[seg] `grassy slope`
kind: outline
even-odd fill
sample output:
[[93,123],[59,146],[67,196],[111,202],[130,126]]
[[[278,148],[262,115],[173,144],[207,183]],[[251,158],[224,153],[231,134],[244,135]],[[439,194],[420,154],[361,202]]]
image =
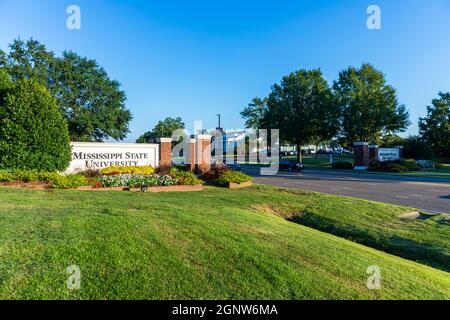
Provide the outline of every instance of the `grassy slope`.
[[[28,298],[177,299],[265,299],[359,299],[450,298],[450,274],[377,251],[303,226],[288,222],[266,211],[278,201],[283,211],[313,205],[316,195],[305,195],[284,190],[254,188],[239,191],[209,189],[201,193],[141,194],[64,191],[36,191],[0,189],[0,298]],[[65,288],[66,266],[78,264],[82,271],[82,289],[72,293]],[[366,268],[375,264],[382,268],[382,290],[372,292],[366,288]],[[372,204],[372,210],[385,210]]]
[[289,213],[293,221],[312,228],[346,238],[371,247],[450,272],[450,217],[441,215],[432,217],[426,220],[412,220],[398,218],[404,213],[413,211],[412,209],[345,197],[339,197],[321,194],[314,194],[314,201],[310,201],[307,205],[300,208],[284,209],[283,213]]

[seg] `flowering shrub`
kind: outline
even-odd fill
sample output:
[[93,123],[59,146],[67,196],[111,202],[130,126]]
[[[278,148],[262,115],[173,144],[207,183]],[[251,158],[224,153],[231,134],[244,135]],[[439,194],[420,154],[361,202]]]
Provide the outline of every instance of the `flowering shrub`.
[[101,174],[104,175],[115,175],[126,174],[147,175],[151,175],[155,173],[155,169],[153,167],[149,166],[126,166],[122,167],[118,166],[112,166],[101,170]]
[[104,187],[134,187],[143,185],[154,186],[172,186],[178,184],[178,180],[170,176],[147,175],[137,174],[120,174],[118,175],[104,175],[99,177],[98,180],[102,185]]

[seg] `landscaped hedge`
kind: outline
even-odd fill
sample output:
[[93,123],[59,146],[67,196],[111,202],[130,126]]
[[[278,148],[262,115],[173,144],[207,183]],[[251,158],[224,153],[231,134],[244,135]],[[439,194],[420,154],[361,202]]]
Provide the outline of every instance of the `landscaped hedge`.
[[347,162],[333,162],[332,167],[333,169],[342,170],[352,170],[354,167],[353,163]]
[[104,175],[109,175],[128,174],[147,175],[151,175],[155,173],[155,169],[153,167],[149,166],[126,166],[122,167],[118,166],[112,166],[101,170],[101,174]]
[[81,175],[77,174],[71,174],[67,175],[58,175],[58,176],[55,180],[51,181],[54,189],[74,189],[85,186],[94,185],[95,185],[96,181],[94,180],[89,179]]
[[4,170],[0,170],[0,182],[41,182],[52,183],[53,188],[60,189],[71,189],[95,184],[95,181],[87,178],[81,175],[76,174],[62,175],[58,173],[50,172],[43,172],[24,170],[16,170],[10,171]]
[[421,170],[421,166],[413,160],[399,160],[401,161],[385,162],[381,162],[377,161],[370,164],[369,169],[371,171],[385,172],[396,173],[400,173],[413,171],[417,171]]

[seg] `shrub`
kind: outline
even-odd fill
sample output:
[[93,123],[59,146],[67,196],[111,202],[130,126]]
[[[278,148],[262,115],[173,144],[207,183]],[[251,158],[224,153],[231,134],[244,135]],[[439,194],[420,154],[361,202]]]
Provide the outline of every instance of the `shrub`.
[[210,171],[203,173],[202,178],[203,180],[207,181],[216,180],[220,178],[223,174],[224,173],[230,171],[230,169],[225,165],[219,165],[217,164],[213,166]]
[[151,175],[155,173],[155,169],[153,167],[149,166],[126,166],[122,167],[118,166],[112,166],[101,170],[101,174],[104,175],[111,175],[126,174],[147,175]]
[[400,164],[408,169],[408,171],[418,171],[422,169],[421,165],[414,160],[410,159],[406,160],[402,160],[401,159]]
[[199,185],[203,184],[203,181],[197,178],[197,177],[194,173],[185,171],[181,171],[177,169],[173,168],[172,167],[171,173],[170,171],[171,176],[175,177],[178,181],[180,185],[191,185],[189,186]]
[[33,80],[23,79],[6,89],[0,87],[0,168],[7,169],[35,170],[52,172],[63,171],[68,167],[71,159],[71,149],[67,125],[60,112],[56,101],[44,86]]
[[10,172],[2,170],[0,172],[0,182],[7,182],[14,181],[14,175]]
[[183,164],[176,164],[171,167],[179,171],[187,171],[187,165]]
[[418,164],[413,160],[400,160],[402,161],[386,162],[382,162],[376,161],[371,163],[369,167],[369,170],[374,171],[384,172],[401,173],[411,171],[417,171],[421,169],[421,166]]
[[138,187],[143,185],[154,186],[168,186],[177,185],[178,183],[177,179],[170,176],[147,175],[135,174],[122,174],[118,175],[105,175],[101,176],[98,180],[102,185],[104,187]]
[[390,163],[388,167],[388,171],[390,172],[397,173],[401,173],[409,171],[407,167],[399,163]]
[[74,189],[82,186],[93,185],[94,181],[87,178],[81,175],[77,174],[70,174],[66,175],[59,175],[56,179],[52,181],[52,184],[53,188],[58,189]]
[[159,175],[169,175],[171,174],[172,166],[168,165],[161,165],[156,169],[155,173]]
[[253,178],[243,173],[234,171],[224,171],[221,175],[216,181],[217,184],[222,185],[226,185],[230,183],[236,183],[238,184],[248,182],[253,180]]
[[333,162],[332,167],[334,168],[332,169],[347,170],[352,170],[354,167],[353,163],[347,162]]
[[96,178],[100,177],[101,173],[100,170],[94,169],[87,169],[83,171],[78,174],[81,175],[87,178]]

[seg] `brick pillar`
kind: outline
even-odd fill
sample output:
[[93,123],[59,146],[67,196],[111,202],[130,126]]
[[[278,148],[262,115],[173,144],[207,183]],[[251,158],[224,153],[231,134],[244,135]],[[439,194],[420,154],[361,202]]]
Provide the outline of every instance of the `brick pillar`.
[[355,165],[354,169],[357,170],[367,170],[369,165],[369,147],[368,143],[364,142],[355,142],[354,146],[355,148]]
[[211,155],[212,147],[211,143],[212,139],[212,136],[208,135],[198,135],[194,138],[196,138],[197,150],[197,162],[198,164],[197,171],[201,173],[206,172],[211,170]]
[[377,145],[369,145],[369,162],[370,162],[378,160],[378,152],[379,146]]
[[393,148],[400,150],[399,151],[400,160],[402,160],[404,157],[404,146],[397,146]]
[[159,150],[159,165],[160,167],[171,166],[172,164],[172,139],[170,138],[161,138],[156,140],[158,142],[160,147]]
[[184,152],[185,152],[185,156],[187,168],[190,171],[195,171],[196,169],[197,160],[196,155],[196,139],[189,138],[187,140]]

